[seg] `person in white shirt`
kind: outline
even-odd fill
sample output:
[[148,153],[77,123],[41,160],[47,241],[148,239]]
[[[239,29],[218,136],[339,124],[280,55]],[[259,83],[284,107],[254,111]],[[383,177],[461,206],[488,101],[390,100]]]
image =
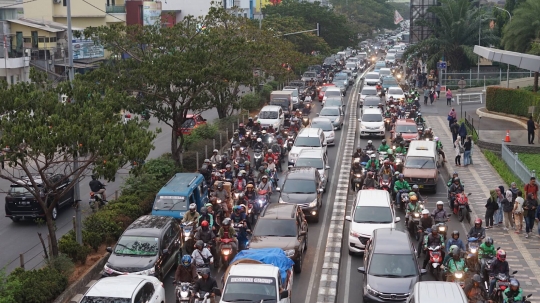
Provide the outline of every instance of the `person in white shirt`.
[[213,264],[213,257],[210,251],[205,247],[204,248],[204,243],[202,240],[198,240],[195,245],[195,249],[192,254],[192,258],[194,263],[197,267],[201,267],[206,265]]
[[211,158],[210,157],[210,161],[211,163],[216,165],[220,163],[221,161],[221,156],[217,153],[220,152],[216,149],[214,149],[213,152],[213,154]]
[[513,212],[514,212],[515,229],[515,231],[518,235],[521,231],[523,227],[522,225],[523,221],[523,208],[524,200],[522,196],[523,194],[521,190],[517,190],[517,196],[515,200]]

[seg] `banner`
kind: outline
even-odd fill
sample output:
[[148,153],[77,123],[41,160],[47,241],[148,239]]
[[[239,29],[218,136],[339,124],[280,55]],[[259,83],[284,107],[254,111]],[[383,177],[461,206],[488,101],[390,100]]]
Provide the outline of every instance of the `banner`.
[[397,10],[395,10],[394,17],[394,22],[396,25],[403,21],[404,20],[402,16],[401,16]]
[[144,1],[143,4],[143,25],[154,25],[157,23],[161,22],[161,10],[162,12],[161,2]]

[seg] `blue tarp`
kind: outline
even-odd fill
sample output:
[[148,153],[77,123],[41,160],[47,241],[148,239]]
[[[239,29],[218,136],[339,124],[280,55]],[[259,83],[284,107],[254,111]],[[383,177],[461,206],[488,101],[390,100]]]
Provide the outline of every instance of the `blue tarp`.
[[283,286],[286,282],[287,276],[287,271],[292,267],[294,263],[291,259],[287,257],[282,249],[276,248],[263,248],[261,249],[252,249],[244,250],[238,253],[232,261],[231,263],[243,259],[250,259],[254,260],[259,261],[265,264],[270,264],[275,266],[279,268]]

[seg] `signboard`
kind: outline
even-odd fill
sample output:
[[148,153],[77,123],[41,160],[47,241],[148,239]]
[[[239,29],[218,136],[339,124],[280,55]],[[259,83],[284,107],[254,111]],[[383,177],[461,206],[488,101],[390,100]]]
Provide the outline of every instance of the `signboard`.
[[72,42],[73,55],[73,59],[77,60],[78,59],[99,58],[104,57],[104,46],[97,44],[92,40],[77,39],[73,39]]
[[447,67],[447,63],[444,61],[439,62],[437,64],[437,68],[440,69],[446,69]]
[[149,25],[154,25],[157,23],[161,23],[161,2],[144,1],[143,4],[143,24],[144,26]]
[[466,82],[465,80],[461,80],[458,82],[458,86],[460,89],[464,89],[466,86]]

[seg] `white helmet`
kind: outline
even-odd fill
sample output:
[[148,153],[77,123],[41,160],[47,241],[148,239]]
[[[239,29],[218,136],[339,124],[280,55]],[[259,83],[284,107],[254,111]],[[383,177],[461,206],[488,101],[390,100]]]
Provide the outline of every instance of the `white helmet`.
[[266,134],[268,132],[266,130],[262,130],[262,134]]
[[213,153],[218,153],[219,152],[216,148],[215,150],[214,148]]
[[189,206],[189,209],[192,210],[196,210],[197,207],[195,203],[191,203]]
[[262,142],[262,139],[261,138],[257,138],[257,142]]
[[422,215],[426,214],[430,214],[430,213],[427,209],[423,209],[425,210],[422,210]]
[[370,140],[369,139],[368,144],[372,144],[372,140]]
[[443,205],[444,207],[444,202],[443,201],[439,201],[435,204],[438,206],[439,205]]

